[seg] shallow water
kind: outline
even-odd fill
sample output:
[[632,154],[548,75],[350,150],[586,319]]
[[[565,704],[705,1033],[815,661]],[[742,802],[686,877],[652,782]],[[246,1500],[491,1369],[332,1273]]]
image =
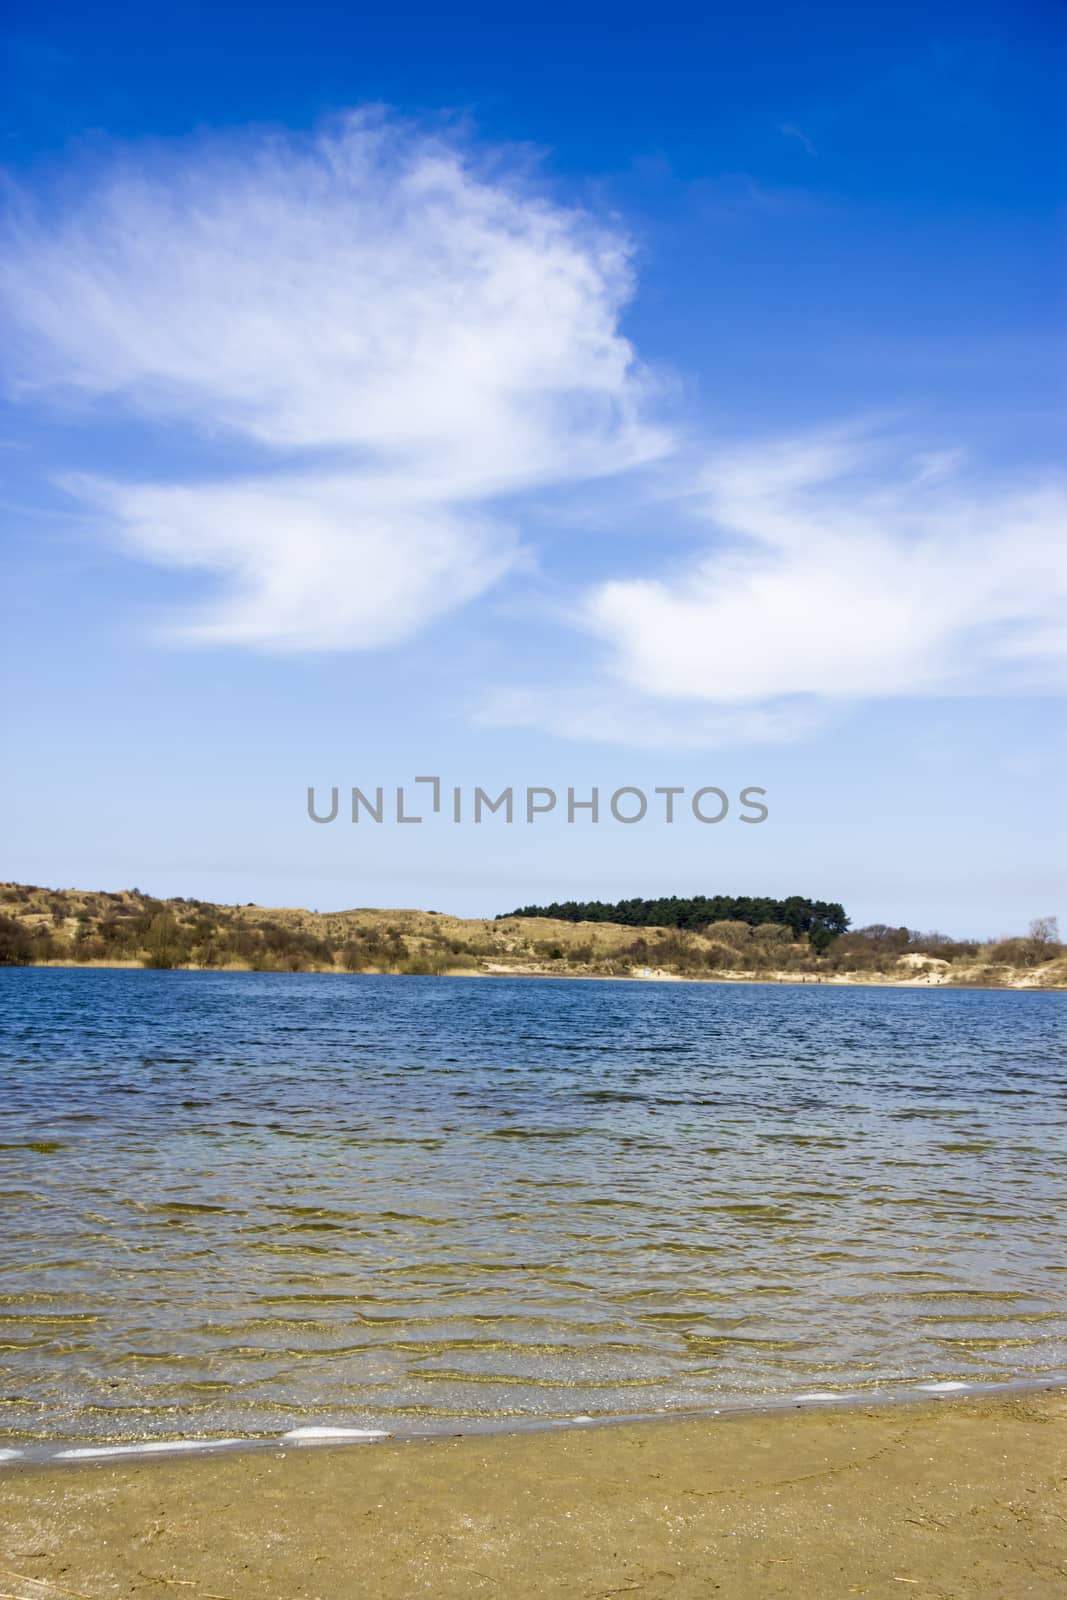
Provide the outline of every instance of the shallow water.
[[1067,1369],[1067,995],[1017,992],[0,969],[0,1445],[270,1434],[316,1424],[430,1432],[496,1420],[608,1415],[759,1402],[812,1393],[875,1393],[914,1383],[1042,1378]]

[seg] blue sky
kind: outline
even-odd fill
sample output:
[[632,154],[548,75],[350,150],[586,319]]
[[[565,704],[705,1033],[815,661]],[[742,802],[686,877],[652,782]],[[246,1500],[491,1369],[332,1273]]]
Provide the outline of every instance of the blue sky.
[[[13,7],[0,46],[4,72],[2,317],[6,730],[12,773],[3,795],[4,875],[28,881],[315,906],[416,905],[486,915],[531,900],[673,892],[798,893],[842,900],[855,918],[994,935],[1067,908],[1064,687],[1067,682],[1067,495],[1063,472],[1063,6],[783,7],[541,8],[532,21],[501,19],[498,8],[204,7]],[[612,824],[313,826],[304,811],[306,785],[395,785],[420,772],[468,787],[763,786],[771,811],[766,825]]]

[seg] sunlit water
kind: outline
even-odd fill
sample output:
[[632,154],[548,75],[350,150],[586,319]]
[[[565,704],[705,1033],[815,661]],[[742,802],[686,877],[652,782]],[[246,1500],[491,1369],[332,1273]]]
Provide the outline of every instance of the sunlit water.
[[759,1402],[815,1392],[874,1393],[928,1381],[1033,1378],[1067,1371],[1067,997],[1060,994],[593,982],[0,969],[0,1443],[269,1434],[309,1423],[434,1432],[499,1420],[605,1415]]

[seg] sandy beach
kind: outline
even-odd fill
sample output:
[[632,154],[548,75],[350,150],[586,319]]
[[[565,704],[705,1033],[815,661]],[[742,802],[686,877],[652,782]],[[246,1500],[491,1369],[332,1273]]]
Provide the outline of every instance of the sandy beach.
[[671,1421],[408,1443],[261,1450],[218,1457],[7,1470],[0,1482],[2,1592],[22,1600],[187,1595],[194,1600],[344,1600],[354,1597],[566,1596],[594,1600],[632,1593],[660,1599],[719,1594],[732,1597],[928,1597],[985,1600],[1067,1596],[1067,1394],[1043,1392],[1006,1399]]

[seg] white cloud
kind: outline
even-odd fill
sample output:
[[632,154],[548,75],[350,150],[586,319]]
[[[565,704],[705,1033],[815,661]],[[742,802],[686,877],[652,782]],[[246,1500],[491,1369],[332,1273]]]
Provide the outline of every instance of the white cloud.
[[219,135],[197,144],[113,155],[60,204],[15,196],[0,287],[23,400],[77,396],[207,435],[231,434],[265,454],[271,472],[238,484],[103,486],[96,491],[133,547],[161,562],[202,567],[229,579],[221,599],[189,627],[193,637],[308,648],[321,644],[362,647],[392,640],[493,582],[514,558],[515,539],[488,503],[522,491],[622,471],[665,451],[667,438],[644,420],[648,383],[617,323],[631,288],[627,242],[618,232],[548,200],[498,152],[476,159],[452,139],[423,133],[374,113],[350,116],[319,136]]
[[699,558],[663,575],[612,579],[591,587],[570,620],[605,651],[577,687],[498,687],[478,713],[489,724],[538,727],[569,738],[649,746],[704,747],[785,741],[804,737],[856,704],[884,698],[1067,690],[1067,487],[1056,479],[1008,489],[961,481],[959,454],[933,451],[905,457],[885,441],[846,430],[760,444],[723,453],[701,470],[685,501],[709,526],[709,547]]
[[716,543],[694,566],[668,577],[612,580],[596,587],[586,599],[583,625],[610,647],[612,675],[643,694],[729,706],[753,706],[796,694],[828,701],[1067,687],[1067,490],[1057,481],[1000,491],[961,486],[951,474],[952,459],[923,457],[913,467],[883,458],[876,447],[839,435],[758,447],[714,461],[704,478],[706,516],[715,527]]
[[437,615],[480,594],[514,563],[517,548],[511,531],[487,517],[424,502],[416,492],[406,504],[401,488],[389,481],[379,485],[355,477],[315,475],[243,481],[230,486],[193,488],[84,484],[83,493],[109,511],[134,550],[165,565],[217,571],[222,581],[222,594],[178,629],[180,637],[202,643],[263,644],[285,650],[380,648],[400,642]]
[[509,151],[487,151],[367,112],[309,137],[251,131],[99,157],[62,196],[13,193],[0,288],[10,365],[27,404],[79,401],[122,429],[146,419],[189,460],[191,443],[256,465],[242,476],[74,482],[114,535],[140,557],[206,574],[210,598],[179,629],[194,641],[289,649],[388,647],[485,591],[522,559],[508,499],[622,473],[667,456],[662,512],[671,535],[696,507],[709,533],[700,559],[669,568],[646,550],[640,577],[618,571],[623,540],[600,546],[619,574],[590,588],[569,614],[602,656],[583,683],[500,686],[481,708],[480,720],[623,743],[692,746],[796,738],[844,705],[885,697],[1067,688],[1067,494],[1061,481],[992,488],[936,447],[906,459],[883,443],[849,430],[722,451],[694,475],[650,416],[651,383],[618,325],[632,288],[628,243],[618,229],[553,201]]
[[819,706],[794,700],[763,706],[726,706],[667,703],[661,698],[595,679],[573,687],[523,688],[502,687],[491,692],[476,709],[476,721],[486,726],[538,729],[585,743],[603,743],[647,749],[683,750],[794,742],[813,732],[826,720]]
[[807,154],[812,157],[816,157],[818,153],[810,137],[796,124],[792,122],[781,123],[779,130],[783,136],[795,139],[800,142]]

